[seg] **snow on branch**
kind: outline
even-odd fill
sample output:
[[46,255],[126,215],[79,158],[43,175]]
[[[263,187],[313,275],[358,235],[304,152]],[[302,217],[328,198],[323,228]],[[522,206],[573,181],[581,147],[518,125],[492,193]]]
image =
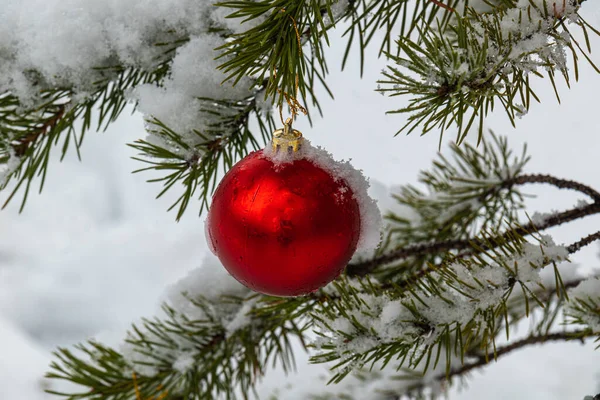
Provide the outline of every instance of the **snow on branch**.
[[[19,188],[25,187],[27,192],[34,178],[46,170],[48,157],[53,147],[62,139],[62,156],[71,147],[79,148],[84,133],[94,125],[100,130],[118,118],[127,103],[127,92],[135,86],[159,81],[167,74],[171,53],[194,33],[199,34],[206,19],[202,17],[208,6],[198,7],[197,2],[185,2],[174,8],[169,2],[155,0],[140,7],[124,3],[77,0],[70,2],[54,2],[41,8],[31,0],[10,3],[3,10],[4,25],[0,29],[0,137],[6,145],[0,148],[0,160],[14,152],[19,162],[18,168],[12,168],[7,178],[18,176],[19,181],[9,198],[13,198]],[[12,167],[15,163],[15,157],[11,157]]]
[[[40,9],[33,0],[12,3],[2,10],[7,23],[0,28],[0,161],[7,166],[2,171],[1,189],[13,176],[20,179],[9,199],[22,187],[27,193],[34,178],[45,172],[51,148],[63,139],[63,157],[69,147],[78,149],[85,132],[95,124],[99,130],[115,121],[128,103],[133,103],[145,115],[149,136],[133,145],[140,153],[140,159],[162,174],[156,181],[164,183],[160,196],[179,183],[184,189],[172,208],[177,207],[179,220],[199,188],[202,212],[213,189],[218,166],[228,168],[252,147],[259,149],[276,127],[271,112],[273,99],[278,92],[292,94],[291,86],[298,85],[303,100],[311,99],[314,106],[319,108],[314,89],[319,82],[325,84],[326,69],[321,39],[345,12],[345,8],[320,1],[225,2],[216,7],[211,2],[186,0],[174,6],[166,0],[152,0],[141,5],[132,5],[126,2],[78,0],[59,2]],[[265,44],[265,34],[271,39],[261,51],[254,51],[246,40],[247,36],[255,33],[260,36],[256,41]],[[261,133],[251,132],[249,122],[254,117]],[[296,28],[302,33],[303,43],[296,43]],[[286,42],[280,40],[283,31],[291,35]],[[274,46],[295,54],[282,55]],[[240,73],[228,76],[230,66]],[[306,45],[313,50],[304,54],[301,48]]]
[[[516,157],[508,147],[506,138],[490,133],[477,148],[467,142],[460,146],[452,144],[450,155],[440,155],[429,170],[420,172],[419,182],[424,188],[407,185],[395,189],[394,199],[399,203],[386,213],[386,236],[380,249],[373,257],[353,260],[345,272],[350,276],[363,276],[374,273],[379,279],[395,281],[414,271],[419,274],[429,270],[427,263],[435,262],[435,257],[441,252],[457,252],[463,255],[473,254],[473,246],[486,250],[489,241],[476,236],[483,230],[501,240],[515,231],[520,235],[525,236],[579,219],[600,213],[600,193],[592,187],[579,182],[543,174],[525,174],[524,169],[529,158],[525,149]],[[592,199],[591,203],[581,200],[572,208],[565,211],[548,213],[541,216],[536,212],[530,221],[519,221],[518,214],[524,208],[522,186],[533,184],[549,184],[558,189],[576,191]],[[569,246],[569,251],[575,251],[597,239],[595,233]],[[513,229],[506,229],[506,225],[513,225]]]
[[336,362],[334,382],[339,381],[354,368],[393,358],[402,359],[401,364],[413,369],[426,360],[425,371],[429,365],[437,365],[440,351],[445,353],[445,363],[451,363],[453,346],[459,358],[474,339],[484,338],[484,349],[493,346],[497,321],[496,317],[507,313],[507,300],[513,290],[521,290],[524,296],[536,300],[533,289],[541,284],[539,273],[544,266],[567,259],[569,253],[566,247],[555,245],[549,236],[542,236],[536,244],[524,242],[522,237],[514,236],[511,241],[507,241],[489,251],[471,258],[458,258],[429,274],[404,291],[382,292],[378,290],[362,292],[357,291],[334,302],[316,316],[319,336],[314,345],[319,353],[311,359],[315,362]]
[[390,96],[410,95],[408,106],[391,112],[408,114],[406,123],[398,132],[420,130],[423,134],[438,128],[442,133],[452,125],[458,129],[457,142],[461,143],[471,128],[476,127],[481,141],[485,116],[493,109],[493,105],[499,103],[512,123],[527,112],[533,100],[540,101],[530,86],[531,75],[542,77],[547,74],[558,98],[555,80],[558,73],[569,83],[567,51],[573,55],[573,62],[577,63],[577,53],[582,54],[595,70],[600,72],[588,55],[591,49],[582,47],[568,29],[567,24],[574,24],[588,36],[588,29],[600,35],[598,31],[585,22],[578,13],[580,3],[573,0],[558,1],[548,0],[521,0],[514,2],[504,2],[487,12],[479,13],[467,6],[465,12],[447,24],[440,24],[437,29],[428,29],[429,21],[424,21],[417,42],[405,36],[397,41],[400,54],[386,53],[391,63],[380,81],[379,91]]

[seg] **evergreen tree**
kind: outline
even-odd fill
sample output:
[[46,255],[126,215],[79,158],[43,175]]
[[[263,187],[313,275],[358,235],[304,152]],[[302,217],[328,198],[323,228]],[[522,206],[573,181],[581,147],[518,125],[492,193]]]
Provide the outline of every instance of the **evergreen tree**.
[[[573,239],[567,246],[556,245],[545,230],[600,213],[600,191],[573,180],[527,172],[527,150],[515,154],[505,137],[484,131],[485,118],[498,107],[514,125],[539,98],[530,85],[533,78],[545,78],[560,99],[555,81],[578,79],[577,63],[583,59],[599,72],[590,55],[589,36],[600,32],[579,16],[584,0],[509,0],[444,2],[439,0],[282,0],[209,2],[186,0],[172,2],[153,0],[142,8],[116,2],[99,11],[90,0],[88,18],[65,19],[43,37],[10,21],[0,29],[0,162],[3,166],[0,188],[10,190],[7,202],[20,200],[22,209],[37,178],[43,187],[51,151],[77,151],[88,130],[103,130],[118,118],[130,101],[145,115],[148,136],[133,143],[143,170],[162,186],[158,196],[173,190],[180,195],[172,207],[178,220],[189,209],[201,213],[208,208],[218,174],[228,170],[253,149],[266,147],[286,114],[309,118],[320,111],[316,88],[327,88],[328,32],[342,28],[348,40],[343,65],[357,59],[365,69],[365,47],[376,46],[389,65],[377,85],[382,94],[409,98],[408,107],[390,112],[401,114],[399,133],[442,134],[447,130],[458,133],[452,147],[419,176],[421,187],[403,186],[396,196],[397,210],[386,213],[382,242],[374,252],[357,255],[335,282],[306,296],[283,298],[257,294],[242,286],[213,265],[196,271],[173,290],[160,315],[133,326],[121,347],[115,348],[93,341],[57,350],[48,377],[75,383],[74,392],[56,393],[57,398],[113,400],[251,398],[256,383],[273,362],[290,372],[294,364],[292,341],[299,339],[311,353],[313,363],[330,363],[332,384],[339,384],[352,372],[371,384],[373,399],[433,398],[471,371],[524,346],[565,340],[600,341],[600,278],[560,275],[557,264],[600,238],[600,232]],[[523,185],[543,184],[580,193],[586,200],[565,211],[524,219]],[[511,341],[510,332],[519,322],[536,316],[526,337]],[[390,370],[403,380],[389,381]],[[350,390],[349,398],[366,398]],[[572,35],[583,33],[584,43]]]

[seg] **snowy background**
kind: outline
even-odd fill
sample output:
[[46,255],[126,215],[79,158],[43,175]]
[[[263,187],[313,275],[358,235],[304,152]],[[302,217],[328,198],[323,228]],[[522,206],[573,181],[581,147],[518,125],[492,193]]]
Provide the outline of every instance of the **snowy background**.
[[[203,221],[191,208],[179,223],[174,223],[174,214],[165,212],[172,198],[154,200],[158,187],[145,183],[146,176],[129,174],[140,165],[129,158],[135,154],[124,144],[145,136],[141,114],[125,115],[106,132],[87,135],[82,151],[83,162],[79,162],[73,153],[60,164],[56,158],[51,164],[45,189],[41,195],[31,194],[24,213],[18,214],[18,200],[0,213],[0,399],[35,400],[49,398],[40,391],[46,385],[41,378],[56,346],[68,346],[91,337],[110,343],[117,343],[131,322],[156,313],[166,287],[199,266],[207,252]],[[351,65],[345,72],[338,72],[343,46],[342,39],[334,39],[331,50],[329,83],[337,101],[321,96],[325,117],[316,119],[312,128],[301,118],[296,126],[315,144],[323,146],[337,158],[349,159],[373,181],[373,193],[384,207],[390,200],[386,196],[390,186],[415,182],[418,171],[428,167],[437,150],[439,136],[435,134],[392,137],[402,123],[402,117],[383,115],[385,110],[402,107],[399,99],[386,99],[372,90],[385,62],[376,59],[372,48],[363,80],[359,80],[358,68]],[[519,121],[516,129],[499,113],[488,120],[488,127],[500,134],[506,134],[517,152],[526,141],[533,157],[527,172],[553,174],[559,177],[575,179],[599,189],[598,156],[600,152],[600,123],[598,119],[600,76],[581,61],[580,82],[561,92],[562,105],[558,105],[547,81],[534,83],[543,105],[533,105],[529,114]],[[593,352],[593,345],[550,344],[521,350],[472,375],[467,388],[452,391],[450,399],[463,400],[485,399],[581,400],[584,395],[600,392],[600,352]],[[307,391],[316,394],[325,390],[322,378],[326,372],[323,366],[308,365],[306,356],[298,355],[298,374],[284,379],[278,370],[268,375],[259,389],[262,399],[278,388],[286,390],[280,399],[305,399]],[[527,191],[537,195],[530,203],[530,212],[558,210],[572,206],[579,197],[544,187],[528,187]],[[598,230],[600,216],[549,231],[558,243],[569,243]],[[591,246],[572,258],[585,270],[600,267],[597,246]],[[593,26],[600,27],[600,5],[590,1],[585,4],[582,14]],[[593,59],[600,64],[600,40],[593,38]]]

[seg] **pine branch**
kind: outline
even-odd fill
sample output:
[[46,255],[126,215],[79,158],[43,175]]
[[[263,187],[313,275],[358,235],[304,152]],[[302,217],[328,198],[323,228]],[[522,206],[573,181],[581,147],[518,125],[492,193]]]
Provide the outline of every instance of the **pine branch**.
[[[216,186],[216,178],[220,166],[225,172],[237,161],[247,155],[249,148],[258,149],[268,142],[276,126],[273,117],[257,106],[259,96],[268,97],[276,92],[283,98],[284,94],[295,95],[289,88],[281,90],[279,82],[293,82],[300,87],[300,96],[305,101],[310,100],[319,110],[319,104],[313,90],[320,81],[328,91],[325,80],[326,67],[321,40],[327,40],[326,33],[341,16],[337,13],[333,14],[327,4],[314,0],[299,3],[287,0],[278,0],[270,2],[226,2],[219,5],[236,10],[229,17],[245,17],[252,19],[273,11],[273,19],[267,21],[257,29],[252,28],[243,35],[236,36],[222,48],[223,69],[241,67],[237,62],[241,60],[243,73],[235,76],[235,82],[246,76],[253,78],[255,90],[250,98],[239,100],[219,100],[202,98],[196,99],[202,103],[200,112],[209,128],[189,133],[176,131],[157,118],[148,115],[148,129],[152,140],[139,140],[131,146],[140,151],[140,155],[137,159],[150,165],[134,172],[153,170],[165,175],[150,181],[163,183],[163,188],[157,196],[162,197],[169,189],[178,186],[182,188],[181,194],[169,209],[177,208],[176,220],[180,219],[193,198],[199,191],[200,213],[208,206],[210,195]],[[81,138],[88,127],[92,109],[96,107],[101,110],[101,124],[107,116],[106,124],[117,118],[125,103],[123,94],[125,90],[141,83],[160,82],[169,71],[168,64],[178,46],[187,43],[184,37],[168,47],[168,57],[151,79],[139,81],[119,78],[114,83],[114,77],[107,78],[99,84],[99,92],[93,96],[95,100],[85,104],[85,121],[81,131]],[[266,31],[277,44],[274,48],[270,42],[263,49],[271,54],[271,63],[266,63],[262,75],[248,71],[248,36],[253,32],[262,36]],[[36,131],[25,135],[19,144],[17,155],[26,148],[40,147],[36,142],[41,136]],[[80,111],[76,111],[72,119],[63,118],[52,119],[42,126],[59,122],[62,127],[74,133],[73,124]],[[249,127],[252,116],[258,122],[262,144]],[[289,62],[301,65],[295,76],[287,65],[276,67],[272,63]],[[40,170],[45,171],[45,163],[40,169],[28,169],[27,195],[30,182]],[[256,56],[257,65],[263,65],[264,58],[262,54]],[[305,54],[301,48],[307,42],[312,50]],[[289,34],[288,41],[282,41],[281,29]],[[44,157],[49,157],[50,147],[44,147]],[[297,40],[297,29],[301,29],[302,41]],[[58,137],[62,129],[47,137]]]
[[[542,299],[533,291],[529,273],[523,271],[527,262],[535,269],[555,263],[557,254],[578,251],[580,241],[558,252],[550,248],[544,250],[547,243],[540,242],[541,259],[528,253],[536,247],[520,242],[519,235],[515,233],[512,239],[495,246],[490,245],[487,253],[465,258],[450,258],[402,284],[384,283],[376,286],[362,285],[352,290],[349,295],[331,301],[315,318],[323,333],[315,345],[321,352],[312,358],[312,362],[335,362],[333,382],[339,382],[353,369],[368,364],[372,367],[381,360],[384,367],[392,358],[401,360],[401,367],[405,362],[409,368],[435,368],[440,358],[440,352],[446,353],[446,372],[451,371],[451,358],[469,358],[470,348],[481,348],[494,354],[497,350],[494,339],[499,333],[502,321],[506,321],[507,336],[509,323],[509,298],[515,289],[520,285],[525,301],[525,316],[532,312],[527,301],[534,302],[543,307]],[[565,293],[567,289],[560,278],[555,267],[557,293]],[[502,267],[507,268],[508,277],[498,278]],[[474,315],[461,315],[469,308],[476,310]],[[393,307],[393,315],[399,315],[392,320],[390,303],[398,305]],[[394,329],[387,326],[385,321],[393,322]],[[478,294],[477,285],[481,285],[482,292]],[[460,322],[452,322],[455,314]],[[486,301],[486,296],[495,299]],[[478,340],[483,335],[484,343]]]
[[[488,249],[487,245],[487,241],[476,238],[472,240],[460,240],[435,243],[428,245],[418,245],[397,250],[389,254],[377,257],[373,259],[360,263],[350,264],[347,269],[346,274],[350,276],[365,276],[379,266],[386,264],[393,261],[419,255],[430,254],[435,254],[440,251],[461,250],[471,249],[474,247],[484,250]],[[529,235],[542,230],[557,226],[583,218],[600,213],[600,204],[595,203],[580,208],[576,208],[553,215],[547,218],[543,224],[535,224],[531,222],[522,226],[514,228],[514,231],[508,231],[496,239],[505,238],[515,232],[522,235]],[[461,256],[472,255],[477,252],[472,250],[461,254]],[[586,245],[597,239],[594,235],[590,235],[590,242],[584,243]],[[576,250],[576,246],[581,242],[577,242],[571,245]]]
[[531,4],[494,7],[492,11],[480,14],[467,6],[465,15],[459,16],[452,24],[440,24],[437,29],[429,29],[429,22],[424,22],[416,42],[405,36],[397,40],[398,54],[386,53],[392,63],[384,73],[378,91],[391,96],[410,96],[407,106],[391,112],[407,114],[407,122],[397,133],[419,130],[424,134],[435,129],[441,131],[440,139],[447,128],[453,126],[457,128],[457,143],[462,143],[471,128],[477,128],[479,141],[483,136],[483,126],[487,115],[499,103],[512,123],[528,111],[532,100],[540,101],[530,85],[530,76],[543,77],[542,68],[547,75],[560,102],[555,80],[557,74],[562,75],[568,85],[570,81],[567,67],[566,49],[572,53],[575,66],[575,79],[579,78],[577,66],[579,52],[596,71],[600,71],[588,55],[590,51],[588,40],[586,50],[581,46],[566,27],[567,20],[577,25],[588,37],[588,29],[597,34],[600,32],[592,27],[577,13],[579,5],[565,2],[565,9],[559,14],[547,7]]
[[[409,342],[384,342],[373,351],[337,361],[348,368],[334,377],[337,382],[356,365],[384,360],[404,354],[410,365],[437,365],[440,360],[440,352],[453,346],[469,359],[472,350],[493,345],[504,324],[508,327],[536,308],[549,301],[551,294],[561,296],[574,282],[563,283],[557,272],[555,289],[538,291],[527,281],[530,272],[563,259],[600,237],[600,232],[558,250],[543,238],[538,245],[526,243],[523,236],[535,234],[535,229],[525,231],[523,227],[516,227],[498,235],[480,235],[478,241],[465,241],[465,252],[449,256],[444,246],[432,241],[431,246],[439,246],[437,251],[421,248],[417,251],[431,251],[432,258],[443,259],[442,263],[429,263],[425,269],[414,269],[406,276],[394,281],[356,280],[340,279],[331,286],[306,297],[287,299],[264,297],[254,298],[255,303],[236,300],[232,313],[252,319],[250,323],[233,335],[224,328],[223,322],[232,318],[191,318],[172,310],[172,320],[146,321],[142,329],[135,327],[128,342],[137,355],[128,357],[110,348],[93,343],[83,346],[84,356],[60,349],[49,377],[75,382],[95,391],[63,395],[70,399],[131,399],[135,388],[131,370],[138,371],[138,384],[144,397],[167,391],[171,397],[187,393],[221,393],[229,397],[237,385],[247,393],[263,371],[259,367],[266,362],[256,355],[267,343],[266,354],[281,356],[285,365],[290,366],[289,335],[304,340],[303,332],[315,324],[328,327],[329,331],[340,335],[350,343],[356,339],[355,333],[344,332],[340,323],[334,328],[328,325],[337,318],[346,319],[362,334],[371,335],[376,325],[364,325],[355,310],[371,305],[370,301],[383,301],[368,314],[377,319],[378,307],[389,307],[389,302],[407,308],[410,314],[401,323],[412,324]],[[549,183],[590,194],[592,189],[577,183],[546,176],[505,174],[507,170],[521,171],[524,158],[516,161],[517,168],[506,168],[510,152],[502,151],[501,156],[496,155],[492,170],[508,179],[490,180],[487,170],[478,167],[491,164],[465,151],[457,153],[465,171],[476,170],[480,180],[475,180],[466,172],[458,181],[466,185],[468,196],[502,196],[499,190],[489,190],[501,186],[504,191],[526,183]],[[475,311],[477,318],[457,324],[436,324],[432,318],[439,309],[458,307],[459,298],[452,294],[455,289],[473,304],[483,301],[479,296],[491,291],[502,297],[489,308],[483,307]],[[559,214],[556,220],[546,219],[545,224],[561,223],[600,211],[597,202]],[[182,351],[194,354],[192,372],[186,375],[174,367]],[[220,298],[208,303],[198,299],[195,304],[203,315],[210,316],[214,308],[232,303]],[[446,187],[445,175],[426,173],[427,179],[440,187]],[[524,305],[513,303],[511,299],[518,289],[522,289]],[[415,347],[424,344],[423,339],[435,333],[437,339],[432,339],[422,352]],[[443,163],[437,163],[439,168],[456,177],[456,170]],[[554,320],[555,313],[548,312],[539,331]],[[335,361],[335,354],[327,353],[313,360]],[[501,139],[497,149],[504,149]],[[452,219],[453,223],[460,224],[460,219]],[[304,320],[302,328],[295,324]],[[499,215],[490,208],[490,215]],[[453,357],[447,353],[446,362]],[[460,200],[466,192],[460,191]]]
[[[249,147],[257,150],[270,140],[270,136],[276,127],[272,114],[263,115],[257,104],[258,93],[246,99],[238,101],[229,101],[209,99],[199,99],[201,110],[211,122],[204,131],[196,131],[190,136],[174,131],[157,119],[149,120],[150,139],[140,140],[130,145],[141,153],[134,159],[150,165],[134,172],[154,171],[165,175],[148,181],[162,184],[163,188],[157,197],[160,197],[178,184],[183,187],[182,193],[169,210],[177,208],[177,221],[182,217],[194,196],[199,192],[200,205],[199,214],[207,207],[209,199],[217,184],[216,178],[220,168],[225,172],[238,160],[246,155]],[[259,128],[260,136],[249,130],[253,118]]]
[[600,240],[600,231],[593,234],[591,234],[574,243],[573,243],[567,247],[568,251],[571,253],[577,252],[578,251],[582,248],[596,241]]
[[236,313],[243,313],[239,316],[245,318],[253,299],[246,299],[246,306],[242,305],[242,298],[220,297],[213,301],[199,297],[190,301],[196,307],[194,318],[165,305],[166,317],[143,321],[142,327],[134,326],[121,352],[93,341],[77,346],[77,353],[61,348],[54,353],[58,360],[52,363],[48,378],[71,381],[84,388],[79,392],[63,393],[52,391],[48,392],[73,400],[79,399],[112,400],[136,399],[136,392],[140,393],[143,399],[151,398],[161,393],[168,393],[170,398],[200,399],[222,397],[233,400],[238,392],[244,398],[249,398],[256,382],[264,374],[267,363],[281,364],[285,372],[294,365],[290,339],[296,335],[301,338],[306,327],[301,323],[280,319],[257,319],[234,329],[226,324],[234,322]]
[[[319,295],[319,301],[327,303],[327,310],[315,309],[317,323],[324,328],[325,336],[317,344],[322,353],[312,361],[328,361],[335,362],[336,373],[331,381],[338,382],[350,371],[364,364],[373,364],[380,359],[384,365],[392,358],[400,359],[412,369],[424,363],[423,354],[427,357],[425,368],[437,365],[441,353],[450,352],[449,347],[462,348],[464,342],[459,339],[461,329],[468,333],[475,329],[466,327],[463,320],[457,328],[434,326],[413,307],[419,303],[424,304],[440,297],[444,302],[435,301],[430,307],[435,315],[444,314],[445,302],[452,304],[452,309],[462,309],[463,305],[455,300],[444,286],[448,285],[469,298],[472,287],[462,278],[452,283],[460,273],[449,271],[449,265],[457,264],[472,272],[472,262],[483,267],[489,262],[494,263],[518,250],[506,248],[511,242],[518,248],[522,237],[536,234],[540,230],[600,212],[597,193],[594,189],[580,183],[545,175],[521,175],[517,174],[495,182],[491,186],[480,185],[468,175],[454,182],[469,182],[475,187],[481,187],[486,196],[500,196],[502,190],[510,190],[514,187],[528,183],[552,184],[561,189],[575,190],[591,197],[596,202],[571,209],[522,226],[517,226],[499,234],[495,232],[469,240],[433,241],[398,249],[399,256],[408,258],[406,265],[413,263],[415,269],[408,269],[398,279],[359,283],[357,287],[349,281],[340,288],[340,293],[328,299],[329,293]],[[507,333],[509,328],[537,308],[543,309],[543,318],[536,329],[537,334],[547,333],[559,312],[567,290],[579,284],[579,280],[563,283],[555,266],[556,284],[554,288],[537,292],[530,286],[521,284],[523,304],[513,302],[499,305],[497,310],[483,316],[487,325],[483,333],[483,344],[495,346],[494,339],[505,325]],[[390,312],[386,305],[386,298],[392,303],[399,300],[412,314],[402,318],[401,327],[416,336],[398,334],[400,339],[387,342],[389,330],[382,331],[378,318],[388,318]],[[571,254],[600,238],[599,232],[581,239],[564,248],[565,254]],[[416,347],[424,345],[417,338],[430,335],[435,331],[440,339],[436,357],[428,346],[436,342],[429,338],[424,349]],[[327,340],[328,335],[344,339],[345,344],[358,340],[358,347],[341,345],[334,351]],[[581,315],[589,317],[595,303],[581,303],[573,323],[577,324]],[[430,262],[423,268],[418,268],[420,262],[418,257],[424,254],[440,258],[443,262]],[[548,312],[551,295],[559,296],[561,300]],[[518,278],[508,278],[508,293],[512,293]],[[435,167],[454,171],[447,163],[438,163]],[[466,347],[458,353],[468,358],[470,354]],[[480,345],[479,339],[469,336],[473,341],[474,348]],[[418,210],[420,203],[404,203]],[[481,338],[481,325],[474,336]],[[367,343],[375,347],[367,352]],[[489,282],[492,287],[498,287],[497,282]],[[449,250],[457,254],[443,254]],[[407,340],[403,345],[396,340]],[[414,339],[415,347],[408,345]],[[484,181],[486,172],[479,177]],[[508,267],[512,262],[501,263]],[[350,333],[348,326],[355,331]],[[374,269],[364,273],[373,273]],[[446,355],[447,364],[450,358]]]
[[[504,242],[497,239],[488,239],[485,241],[486,245],[472,247],[470,251],[462,253],[457,256],[447,256],[443,262],[436,264],[430,264],[426,267],[418,271],[412,273],[409,277],[403,278],[401,282],[387,283],[383,283],[378,286],[380,290],[408,290],[413,285],[426,278],[433,273],[444,269],[448,263],[461,258],[471,257],[480,253],[485,250],[493,249],[497,246],[501,246]],[[566,249],[569,254],[574,254],[586,246],[596,241],[600,241],[600,231],[589,235],[567,246]],[[561,285],[561,289],[563,292],[578,285],[584,279],[577,279]],[[329,300],[336,300],[335,296],[326,295],[317,293],[310,296],[321,302]],[[365,276],[370,272],[365,272],[364,275],[357,274],[353,275],[347,272],[346,275],[353,277],[361,277]],[[515,234],[516,231],[509,231],[504,240],[508,239],[509,236]],[[556,288],[551,291],[556,292]]]
[[[600,213],[600,193],[584,184],[547,175],[535,174],[537,175],[522,175],[502,182],[492,189],[492,191],[510,188],[515,185],[521,185],[531,183],[541,183],[550,184],[560,189],[576,190],[591,197],[595,202],[591,204],[575,208],[546,217],[542,224],[530,222],[514,229],[519,235],[527,235],[557,226],[592,215]],[[391,252],[363,262],[349,264],[346,271],[347,276],[365,276],[378,267],[394,261],[416,256],[438,253],[442,251],[455,251],[471,249],[474,247],[486,249],[486,242],[476,238],[464,240],[450,240],[431,243],[418,244],[400,248]],[[510,231],[499,236],[503,237],[514,232]],[[593,234],[590,238],[592,241]]]
[[267,0],[260,2],[223,1],[215,5],[232,9],[231,18],[242,18],[246,21],[263,18],[263,22],[243,33],[232,37],[233,40],[219,48],[223,53],[218,57],[225,60],[219,68],[227,74],[225,81],[231,80],[235,86],[243,77],[254,77],[258,83],[267,80],[266,97],[275,97],[277,105],[283,105],[286,95],[295,97],[298,90],[305,99],[309,93],[314,97],[314,87],[308,85],[306,79],[306,71],[315,64],[308,64],[302,49],[302,39],[298,36],[302,33],[311,45],[311,53],[324,76],[326,69],[322,39],[328,40],[326,32],[331,26],[324,21],[326,15],[333,24],[335,20],[331,8],[332,0],[323,2],[315,0]]
[[2,207],[6,207],[20,190],[24,189],[21,211],[24,207],[34,179],[41,175],[40,192],[43,188],[52,149],[62,141],[61,158],[64,158],[70,146],[74,145],[78,154],[85,133],[92,128],[92,115],[95,110],[100,110],[96,130],[104,129],[118,118],[126,105],[125,92],[132,87],[144,83],[154,82],[162,78],[166,72],[165,65],[160,62],[153,71],[143,71],[134,69],[108,68],[104,70],[104,79],[96,83],[95,90],[90,95],[79,101],[72,99],[75,94],[72,90],[64,89],[43,90],[34,109],[26,109],[17,98],[9,92],[0,96],[0,139],[9,145],[0,146],[0,158],[7,162],[12,157],[17,159],[16,168],[12,171],[4,182],[0,182],[0,189],[4,189],[10,180],[16,177],[18,181]]
[[[388,228],[382,244],[376,255],[381,256],[401,248],[424,244],[439,243],[449,241],[471,240],[481,231],[500,233],[505,226],[503,222],[516,223],[518,216],[517,212],[524,208],[523,196],[516,185],[505,190],[495,190],[500,183],[524,173],[524,169],[529,159],[525,146],[520,154],[514,155],[505,138],[492,133],[478,147],[466,142],[461,147],[451,143],[450,154],[444,155],[440,154],[430,170],[419,173],[419,183],[425,185],[423,189],[408,185],[396,190],[393,196],[400,205],[400,213],[390,212],[386,215]],[[383,280],[393,279],[400,274],[435,261],[435,254],[426,254],[403,261],[393,267],[377,271],[377,278]]]

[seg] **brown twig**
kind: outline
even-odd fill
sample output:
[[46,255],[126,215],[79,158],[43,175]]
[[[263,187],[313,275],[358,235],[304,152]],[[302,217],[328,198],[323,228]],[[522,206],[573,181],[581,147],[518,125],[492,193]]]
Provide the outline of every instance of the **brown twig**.
[[439,375],[436,379],[442,381],[458,375],[462,375],[474,369],[485,366],[493,360],[498,358],[520,348],[536,344],[540,344],[555,341],[580,340],[583,344],[585,338],[598,335],[599,334],[588,330],[577,330],[579,331],[553,333],[545,335],[534,335],[518,341],[514,342],[502,347],[498,347],[495,352],[494,358],[490,359],[489,355],[480,355],[475,361],[457,368],[451,369],[448,374]]
[[455,9],[445,4],[438,0],[428,0],[432,3],[437,6],[445,9],[451,12],[455,12]]
[[[464,364],[459,367],[453,368],[448,371],[435,377],[435,380],[441,382],[449,381],[452,377],[463,375],[475,369],[483,367],[489,364],[493,361],[497,361],[498,358],[518,349],[537,344],[543,344],[551,342],[579,340],[584,345],[585,339],[594,336],[598,336],[599,332],[593,332],[589,330],[578,330],[569,332],[558,332],[541,335],[533,335],[506,345],[501,347],[496,348],[494,357],[490,358],[488,354],[483,354],[471,358],[476,358],[472,362]],[[423,388],[423,383],[413,387],[412,390]],[[399,400],[401,397],[396,396],[394,399]]]
[[559,189],[565,189],[578,191],[591,197],[594,202],[600,202],[600,192],[586,185],[575,181],[558,178],[545,174],[529,174],[527,175],[521,175],[513,179],[508,180],[503,183],[502,188],[509,188],[515,185],[521,185],[531,183],[540,183],[549,184]]
[[17,157],[21,157],[25,155],[27,151],[33,143],[35,143],[39,137],[47,133],[56,127],[65,114],[66,108],[66,104],[58,105],[58,110],[52,117],[42,124],[39,128],[16,140],[12,146]]
[[600,240],[600,231],[597,232],[592,234],[591,234],[572,244],[567,247],[567,249],[569,253],[573,253],[578,251],[582,248],[590,244],[595,241]]

